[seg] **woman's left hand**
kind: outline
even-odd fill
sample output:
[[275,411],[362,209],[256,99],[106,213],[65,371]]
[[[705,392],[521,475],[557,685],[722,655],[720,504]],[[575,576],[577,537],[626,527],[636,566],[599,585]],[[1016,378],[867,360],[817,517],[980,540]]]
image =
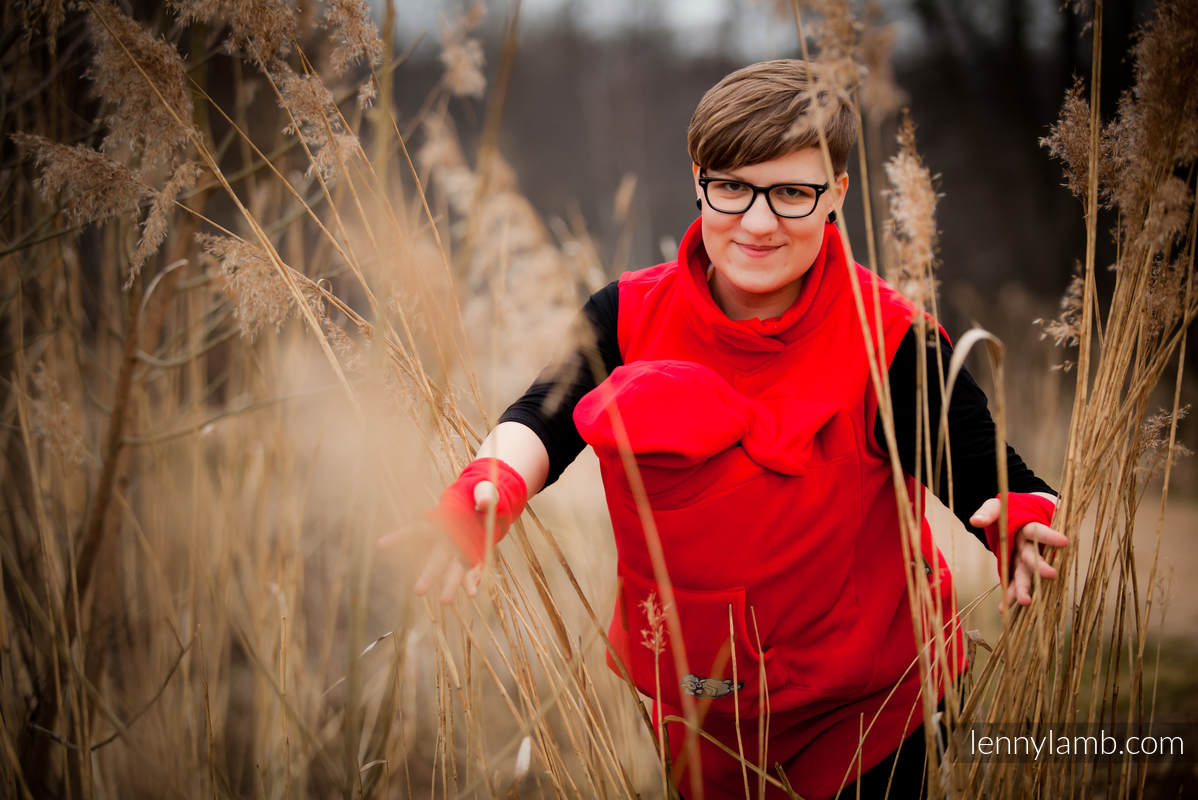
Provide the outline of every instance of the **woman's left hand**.
[[[1038,574],[1041,579],[1055,579],[1059,571],[1044,558],[1041,546],[1060,548],[1068,544],[1068,538],[1058,531],[1040,522],[1029,522],[1016,531],[1012,551],[1012,573],[1000,610],[1005,610],[1015,603],[1026,606],[1030,604],[1032,597],[1033,575]],[[1001,506],[998,498],[990,498],[971,517],[970,524],[982,528],[998,523]],[[1056,498],[1052,495],[1037,493],[1055,502]]]

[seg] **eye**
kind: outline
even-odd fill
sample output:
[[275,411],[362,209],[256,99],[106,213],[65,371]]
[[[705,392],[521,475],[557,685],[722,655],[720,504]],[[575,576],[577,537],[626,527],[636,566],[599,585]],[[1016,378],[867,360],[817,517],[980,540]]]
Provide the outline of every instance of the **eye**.
[[719,180],[711,182],[710,186],[717,191],[728,194],[736,194],[744,192],[748,188],[746,184],[732,180]]
[[816,193],[811,187],[796,184],[779,186],[774,189],[775,196],[783,200],[792,201],[808,200],[814,197]]

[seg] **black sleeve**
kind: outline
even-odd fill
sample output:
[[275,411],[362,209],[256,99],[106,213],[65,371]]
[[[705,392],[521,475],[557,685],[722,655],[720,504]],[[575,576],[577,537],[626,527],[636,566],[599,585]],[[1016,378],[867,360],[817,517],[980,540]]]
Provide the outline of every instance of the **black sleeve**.
[[618,345],[618,283],[614,281],[590,296],[583,308],[578,323],[577,346],[562,360],[544,369],[527,391],[502,414],[499,420],[519,422],[534,431],[544,445],[549,456],[549,469],[545,486],[551,485],[586,446],[573,423],[573,411],[579,400],[623,362]]
[[[951,394],[948,416],[948,431],[952,469],[952,509],[967,528],[985,544],[984,532],[968,524],[968,519],[979,506],[998,492],[998,476],[995,445],[995,424],[988,410],[986,396],[966,369],[962,369]],[[894,414],[896,441],[900,462],[908,474],[915,475],[917,392],[917,357],[925,358],[928,384],[934,386],[938,378],[935,346],[931,341],[920,347],[916,330],[913,326],[901,343],[891,363],[888,377]],[[1008,443],[1007,448],[1008,486],[1012,492],[1054,492],[1048,484],[1034,474]],[[936,463],[941,397],[939,391],[928,392],[929,420],[932,427],[932,465]],[[926,467],[926,449],[919,448],[924,461],[921,478],[948,505],[948,469],[942,466],[935,484]],[[947,377],[952,350],[946,336],[939,334],[943,374]],[[885,451],[886,445],[881,416],[875,421],[875,439]]]

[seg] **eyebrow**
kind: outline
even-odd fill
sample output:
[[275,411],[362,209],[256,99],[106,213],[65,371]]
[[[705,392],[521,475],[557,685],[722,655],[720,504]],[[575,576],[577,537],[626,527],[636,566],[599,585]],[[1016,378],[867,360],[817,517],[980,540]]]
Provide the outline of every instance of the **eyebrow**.
[[[736,175],[731,171],[719,170],[705,170],[708,178],[735,180],[749,185],[762,186],[799,185],[819,186],[827,183],[826,179],[821,181],[805,180],[796,180],[792,179],[770,184],[755,184],[743,177]],[[714,171],[723,174],[712,174]]]

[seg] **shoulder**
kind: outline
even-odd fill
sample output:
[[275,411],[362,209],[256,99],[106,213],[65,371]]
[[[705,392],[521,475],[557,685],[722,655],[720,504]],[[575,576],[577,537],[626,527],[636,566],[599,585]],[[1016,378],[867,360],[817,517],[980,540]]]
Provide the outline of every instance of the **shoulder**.
[[884,320],[896,323],[905,333],[907,326],[914,326],[917,319],[922,317],[929,329],[939,332],[940,336],[947,340],[948,336],[935,317],[920,307],[898,288],[879,275],[858,262],[854,267],[862,288],[864,298],[868,301],[876,286],[877,294]]
[[618,315],[620,287],[619,281],[612,281],[589,296],[583,308],[583,312],[596,327],[605,327],[609,325],[614,325]]
[[679,270],[678,261],[664,262],[650,267],[624,272],[617,281],[621,287],[628,286],[638,286],[642,287],[651,286],[666,280],[671,280]]
[[891,284],[878,274],[859,263],[854,264],[856,273],[864,291],[867,287],[871,292],[875,285],[878,289],[878,296],[884,308],[907,313],[907,318],[912,318],[921,312],[915,304],[897,288]]
[[[875,296],[885,338],[885,346],[881,355],[882,364],[889,368],[900,353],[900,348],[914,357],[928,345],[935,342],[937,336],[946,344],[951,344],[951,340],[937,319],[921,308],[896,287],[868,268],[859,264],[854,264],[867,314],[873,319]],[[916,335],[921,330],[926,332],[925,336]],[[905,363],[905,359],[899,358],[899,363]]]
[[682,268],[676,260],[641,269],[623,273],[617,281],[620,307],[632,310],[644,303],[653,304],[662,302],[676,294],[675,289],[680,286],[680,278],[682,274]]
[[681,273],[678,261],[670,261],[646,268],[623,273],[618,280],[618,339],[621,353],[627,360],[631,343],[638,340],[644,325],[660,318],[663,309],[671,308],[672,302],[684,294],[675,290],[681,283],[676,279]]

